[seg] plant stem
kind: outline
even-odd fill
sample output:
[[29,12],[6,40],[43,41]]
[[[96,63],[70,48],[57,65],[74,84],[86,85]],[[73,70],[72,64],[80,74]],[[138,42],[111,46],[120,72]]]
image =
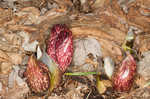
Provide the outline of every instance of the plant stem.
[[97,72],[76,72],[72,73],[66,73],[63,75],[74,76],[83,76],[90,75],[97,74]]

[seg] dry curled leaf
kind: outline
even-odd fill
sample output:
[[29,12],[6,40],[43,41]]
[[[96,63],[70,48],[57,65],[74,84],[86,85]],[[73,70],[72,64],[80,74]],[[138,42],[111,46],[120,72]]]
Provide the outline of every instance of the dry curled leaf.
[[8,61],[6,62],[10,61],[10,58],[7,54],[7,53],[1,50],[0,51],[0,60],[1,62],[4,61]]
[[150,43],[150,34],[146,33],[148,34],[138,35],[137,38],[136,36],[135,43],[134,47],[139,50],[140,53],[143,53],[150,50],[150,45],[149,47]]
[[26,18],[25,19],[27,20],[24,20],[24,24],[26,25],[37,24],[39,16],[40,16],[40,13],[38,9],[34,7],[27,7],[22,9],[20,9],[22,10],[15,14],[20,17],[25,16]]
[[[101,47],[101,46],[98,41],[99,40],[97,40],[94,38],[80,38],[82,39],[78,39],[74,40],[74,52],[73,57],[72,64],[76,66],[74,66],[70,67],[70,70],[75,71],[92,71],[96,69],[94,67],[97,63],[97,58],[98,56],[102,56]],[[92,61],[88,60],[91,55],[92,58],[93,56]],[[72,69],[75,68],[77,69]]]
[[149,79],[150,81],[150,75],[149,70],[150,72],[150,65],[149,67],[150,63],[150,51],[143,53],[144,58],[141,59],[138,63],[137,71],[144,79],[148,81]]
[[0,65],[0,72],[4,74],[7,74],[11,71],[12,67],[12,63],[8,62],[2,62]]
[[23,57],[24,55],[23,54],[15,53],[7,53],[10,58],[10,60],[13,64],[18,65],[22,63]]
[[[36,50],[36,48],[39,42],[37,40],[31,41],[33,42],[30,41],[32,36],[32,34],[30,34],[24,31],[23,31],[21,32],[20,33],[20,34],[23,38],[22,48],[26,51],[30,51],[35,52]],[[37,34],[36,36],[33,37],[36,38]]]
[[[85,37],[89,37],[96,38],[99,42],[102,48],[103,57],[104,56],[110,56],[116,60],[114,61],[119,60],[121,60],[117,58],[120,56],[122,56],[122,52],[120,47],[119,45],[124,41],[122,40],[126,37],[122,35],[124,35],[123,32],[120,32],[116,29],[111,28],[110,30],[112,30],[112,32],[106,31],[108,32],[103,32],[103,31],[97,28],[87,27],[74,27],[70,30],[72,30],[73,34],[74,37],[78,38]],[[116,37],[118,34],[119,36],[116,39]],[[91,22],[90,24],[92,24]]]
[[0,44],[0,50],[2,50],[8,52],[18,52],[20,48],[18,47],[20,46],[13,45],[10,43],[6,41],[1,41]]
[[17,86],[15,88],[11,89],[6,93],[2,94],[2,97],[5,99],[11,99],[9,98],[14,99],[21,99],[25,97],[23,96],[29,92],[29,87],[28,89],[27,85],[25,85],[21,87]]
[[2,35],[4,36],[4,37],[7,41],[13,45],[17,46],[21,46],[22,40],[21,36],[18,35],[13,33],[9,34],[11,33],[6,33]]

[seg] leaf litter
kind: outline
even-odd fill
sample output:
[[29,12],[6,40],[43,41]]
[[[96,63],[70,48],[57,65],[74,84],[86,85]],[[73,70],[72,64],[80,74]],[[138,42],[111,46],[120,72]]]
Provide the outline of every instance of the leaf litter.
[[[38,1],[30,0],[2,0],[0,3],[0,98],[5,99],[41,99],[45,97],[34,96],[30,91],[24,79],[20,77],[19,72],[24,69],[27,65],[27,61],[29,56],[34,53],[35,54],[39,47],[44,49],[51,29],[54,24],[65,24],[69,27],[73,34],[74,46],[74,55],[72,63],[69,67],[66,72],[72,73],[75,72],[95,72],[98,74],[90,75],[71,76],[63,75],[62,77],[62,81],[59,85],[58,88],[54,89],[50,96],[48,96],[48,99],[127,99],[125,98],[134,99],[149,99],[150,95],[149,90],[150,90],[149,85],[150,80],[149,71],[149,65],[150,61],[149,57],[150,43],[149,8],[150,0],[96,0],[92,1],[88,0],[66,0],[62,1],[56,0],[36,0]],[[137,70],[135,78],[133,84],[131,88],[128,92],[117,92],[113,90],[112,85],[112,81],[111,76],[116,72],[126,55],[125,50],[124,52],[123,43],[126,48],[129,47],[135,52],[131,51],[136,61],[137,65]],[[124,43],[128,34],[133,34],[134,36],[132,42]],[[112,58],[108,60],[107,59],[108,63],[106,63],[106,58],[108,57]],[[98,81],[99,85],[97,87],[96,82]],[[86,43],[83,47],[81,43]],[[112,60],[114,62],[112,67]],[[107,85],[104,83],[110,83]],[[109,71],[109,66],[111,66]]]

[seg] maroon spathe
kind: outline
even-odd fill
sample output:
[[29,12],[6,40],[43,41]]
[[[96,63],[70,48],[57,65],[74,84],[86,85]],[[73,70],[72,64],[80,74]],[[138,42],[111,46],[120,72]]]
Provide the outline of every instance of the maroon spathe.
[[31,56],[30,57],[28,61],[28,65],[25,72],[24,71],[24,76],[28,79],[26,80],[28,85],[32,92],[36,93],[37,94],[41,94],[48,91],[48,90],[50,86],[50,73],[47,66],[40,61],[38,61],[33,55]]
[[134,76],[136,72],[136,63],[134,59],[131,55],[128,55],[123,61],[120,68],[118,70],[114,76],[112,80],[113,82],[114,89],[118,91],[128,91],[131,87],[133,82]]
[[47,54],[59,65],[59,69],[63,72],[65,72],[65,71],[70,64],[72,59],[73,51],[73,46],[72,33],[69,29],[65,24],[56,24],[56,26],[55,24],[51,30],[50,38],[49,39],[47,45]]

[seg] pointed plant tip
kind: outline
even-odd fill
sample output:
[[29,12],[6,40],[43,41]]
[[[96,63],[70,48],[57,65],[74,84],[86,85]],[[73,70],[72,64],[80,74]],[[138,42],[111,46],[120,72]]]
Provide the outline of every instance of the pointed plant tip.
[[73,44],[72,33],[69,29],[65,24],[56,24],[52,27],[51,32],[51,34],[49,38],[47,43],[47,47],[46,51],[49,56],[57,63],[59,64],[58,67],[62,72],[65,72],[67,68],[70,64],[72,59],[73,51]]
[[25,78],[26,76],[26,81],[31,91],[37,94],[45,94],[45,92],[47,92],[50,85],[50,73],[47,66],[42,62],[36,59],[38,58],[34,57],[34,55],[32,55],[29,57],[28,64],[28,65],[24,73]]
[[122,62],[122,63],[116,72],[112,79],[114,80],[112,80],[113,82],[113,86],[116,91],[123,91],[121,92],[125,91],[129,91],[132,86],[134,79],[134,77],[136,73],[136,63],[132,55],[130,53]]

